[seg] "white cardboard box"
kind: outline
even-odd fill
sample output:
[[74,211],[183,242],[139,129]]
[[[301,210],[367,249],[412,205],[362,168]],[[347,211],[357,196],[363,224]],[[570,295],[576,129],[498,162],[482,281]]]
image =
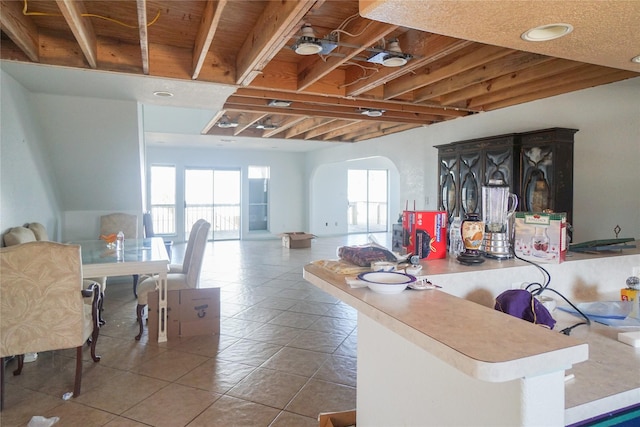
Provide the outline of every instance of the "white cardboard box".
[[565,261],[567,249],[566,218],[566,213],[515,212],[515,228],[514,251],[517,256],[526,260],[538,263],[553,263],[557,264]]

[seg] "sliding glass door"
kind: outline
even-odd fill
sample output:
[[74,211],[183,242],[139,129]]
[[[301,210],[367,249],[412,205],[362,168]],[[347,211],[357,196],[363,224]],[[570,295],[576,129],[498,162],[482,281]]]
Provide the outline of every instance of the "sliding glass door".
[[185,233],[187,238],[194,223],[201,218],[205,219],[212,224],[210,237],[214,240],[231,240],[240,238],[240,226],[241,174],[239,169],[185,169]]
[[348,233],[363,233],[384,232],[388,231],[388,170],[366,170],[350,169],[348,172]]

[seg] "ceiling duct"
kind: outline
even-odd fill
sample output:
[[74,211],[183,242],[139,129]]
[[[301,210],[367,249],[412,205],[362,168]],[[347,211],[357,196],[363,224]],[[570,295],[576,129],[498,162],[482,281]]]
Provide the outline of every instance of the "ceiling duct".
[[221,118],[221,120],[216,125],[220,128],[234,128],[238,126],[238,124],[239,123],[230,121],[229,117],[225,115]]

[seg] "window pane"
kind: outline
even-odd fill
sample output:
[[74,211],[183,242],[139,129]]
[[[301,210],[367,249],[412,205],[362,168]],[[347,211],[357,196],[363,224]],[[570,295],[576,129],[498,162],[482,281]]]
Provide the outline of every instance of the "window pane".
[[268,190],[269,184],[270,168],[265,166],[249,166],[248,170],[249,186],[249,230],[253,231],[261,230],[268,231]]
[[176,174],[174,166],[156,166],[152,165],[150,172],[150,192],[151,214],[154,232],[157,234],[175,234],[176,220],[175,216],[176,210],[175,202],[176,198]]

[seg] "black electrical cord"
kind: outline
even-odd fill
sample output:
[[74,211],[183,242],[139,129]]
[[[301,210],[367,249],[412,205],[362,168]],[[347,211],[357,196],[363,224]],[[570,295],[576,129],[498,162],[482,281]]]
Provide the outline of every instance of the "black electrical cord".
[[[561,297],[565,301],[585,319],[585,321],[575,324],[560,331],[561,334],[569,335],[574,328],[581,325],[590,325],[592,321],[566,297],[555,289],[549,287],[551,280],[551,275],[547,270],[540,265],[532,261],[524,259],[518,256],[512,248],[512,253],[514,257],[520,260],[533,265],[539,269],[544,274],[544,284],[533,282],[528,284],[525,289],[534,296],[541,295],[546,290],[553,292]],[[533,287],[537,287],[532,290],[529,289]]]

